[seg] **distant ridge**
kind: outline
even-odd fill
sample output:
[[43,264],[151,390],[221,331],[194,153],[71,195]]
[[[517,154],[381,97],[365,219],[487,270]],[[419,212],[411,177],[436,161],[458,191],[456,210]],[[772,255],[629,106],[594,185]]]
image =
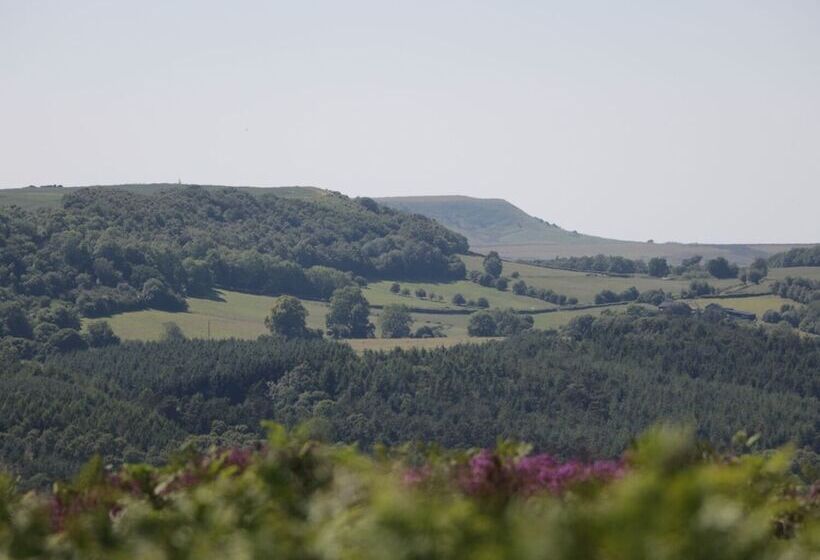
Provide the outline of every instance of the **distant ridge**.
[[[749,264],[757,257],[767,257],[793,248],[812,246],[805,244],[709,244],[651,243],[608,239],[565,230],[555,224],[530,215],[507,201],[499,198],[485,199],[464,196],[377,197],[376,202],[401,211],[424,215],[437,221],[448,228],[467,237],[472,250],[483,253],[494,250],[509,259],[546,259],[571,256],[616,255],[632,258],[664,257],[676,263],[685,258],[698,255],[708,258],[722,256],[741,265]],[[20,188],[0,189],[0,206],[16,205],[25,208],[55,208],[60,206],[64,194],[78,188],[104,188],[147,194],[191,186],[184,183],[133,184],[80,186],[63,187],[58,185],[32,186]],[[337,204],[346,199],[339,192],[311,186],[258,187],[244,186],[197,185],[207,190],[235,188],[257,196],[271,194],[279,197],[314,201],[326,204]]]
[[617,240],[597,237],[563,229],[554,224],[533,216],[503,199],[484,199],[465,196],[378,197],[377,202],[393,208],[426,216],[467,237],[472,250],[485,253],[493,249],[508,259],[547,259],[572,256],[617,255],[632,258],[664,257],[675,263],[692,256],[700,255],[707,259],[721,256],[740,264],[748,264],[758,257],[766,257],[804,244],[709,244],[655,243]]
[[471,243],[476,246],[542,243],[575,243],[598,240],[599,238],[568,231],[527,213],[503,199],[482,199],[464,196],[424,196],[420,197],[399,197],[379,198],[375,201],[402,211],[421,214],[434,219],[451,229],[468,237]]

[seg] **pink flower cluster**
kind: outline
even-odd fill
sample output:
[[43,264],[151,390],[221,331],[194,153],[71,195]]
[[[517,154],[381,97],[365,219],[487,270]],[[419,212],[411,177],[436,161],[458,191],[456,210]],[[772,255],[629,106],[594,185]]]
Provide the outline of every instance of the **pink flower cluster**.
[[[585,482],[607,482],[621,477],[626,470],[623,461],[601,460],[589,463],[573,460],[562,462],[547,454],[542,454],[517,458],[505,458],[490,450],[485,449],[476,454],[466,463],[457,468],[454,473],[455,482],[464,493],[478,497],[497,497],[519,495],[527,496],[546,491],[555,494],[560,494],[573,485]],[[409,469],[404,474],[404,484],[413,485],[423,483],[428,477],[431,471],[427,467]]]

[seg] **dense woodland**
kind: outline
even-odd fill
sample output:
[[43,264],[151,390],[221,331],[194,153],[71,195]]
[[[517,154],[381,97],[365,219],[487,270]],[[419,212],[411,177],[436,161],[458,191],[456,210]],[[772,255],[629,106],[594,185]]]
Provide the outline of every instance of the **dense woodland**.
[[790,441],[815,452],[819,451],[820,343],[783,330],[753,329],[714,317],[643,316],[639,314],[578,318],[564,333],[529,331],[502,341],[440,349],[356,354],[347,345],[325,340],[264,337],[256,341],[171,341],[159,343],[132,343],[52,356],[45,364],[8,364],[0,378],[0,460],[30,485],[42,485],[53,478],[68,476],[94,452],[113,464],[123,461],[158,461],[185,441],[222,444],[245,442],[259,435],[259,421],[270,418],[291,426],[312,418],[330,439],[368,445],[423,440],[451,447],[489,446],[501,435],[531,442],[539,449],[565,456],[617,456],[639,432],[662,419],[693,423],[700,436],[717,443],[728,442],[737,430],[759,431],[766,448]]
[[770,257],[769,262],[770,266],[777,267],[820,266],[820,244],[812,246],[792,249],[786,252],[777,254]]
[[805,305],[800,306],[787,304],[782,306],[780,310],[768,310],[762,317],[763,322],[784,324],[814,335],[820,335],[820,282],[803,278],[786,277],[785,280],[772,282],[772,293]]
[[152,194],[139,194],[107,188],[80,189],[64,195],[62,209],[25,210],[15,207],[0,208],[0,336],[4,337],[3,350],[27,358],[39,353],[82,347],[77,332],[80,316],[95,317],[146,307],[170,310],[186,309],[185,295],[209,296],[215,287],[265,294],[288,294],[328,300],[335,289],[375,278],[444,280],[464,278],[465,266],[455,254],[467,252],[466,239],[423,217],[396,212],[367,199],[353,199],[330,193],[315,201],[287,199],[268,194],[257,196],[234,189],[211,190],[195,187],[182,187]]

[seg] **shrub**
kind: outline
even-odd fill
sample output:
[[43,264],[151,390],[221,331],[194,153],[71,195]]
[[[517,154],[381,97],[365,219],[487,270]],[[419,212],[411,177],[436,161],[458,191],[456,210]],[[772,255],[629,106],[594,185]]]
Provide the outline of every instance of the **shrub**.
[[649,260],[648,266],[648,275],[655,277],[664,277],[668,275],[670,270],[666,258],[660,258],[656,257]]
[[667,428],[654,430],[640,438],[627,456],[608,460],[586,461],[530,453],[528,446],[504,441],[495,448],[466,451],[395,449],[375,458],[350,447],[328,445],[315,441],[322,424],[315,421],[290,434],[270,423],[264,445],[188,454],[167,466],[125,465],[109,473],[99,459],[89,463],[75,481],[57,485],[52,493],[22,495],[14,490],[11,476],[1,477],[0,556],[11,558],[317,558],[352,558],[371,560],[386,558],[486,558],[615,559],[718,560],[811,559],[820,556],[820,504],[814,488],[789,472],[790,452],[750,453],[756,439],[739,432],[735,438],[736,454],[719,454],[698,443],[686,432]]
[[527,291],[527,284],[523,280],[519,280],[514,282],[512,286],[512,290],[514,294],[519,295],[526,295]]
[[723,257],[717,257],[717,258],[709,260],[706,265],[706,269],[713,277],[721,279],[736,278],[738,275],[738,268],[736,264],[731,264]]
[[706,295],[710,295],[715,293],[716,289],[704,280],[691,280],[688,290],[682,290],[681,295],[685,298],[694,298]]
[[497,252],[491,250],[483,261],[483,267],[486,274],[494,278],[498,278],[501,274],[503,269],[503,264]]
[[468,334],[471,336],[481,337],[502,336],[511,336],[531,328],[534,323],[533,318],[529,315],[518,314],[510,309],[505,310],[497,309],[480,311],[472,314],[468,324]]

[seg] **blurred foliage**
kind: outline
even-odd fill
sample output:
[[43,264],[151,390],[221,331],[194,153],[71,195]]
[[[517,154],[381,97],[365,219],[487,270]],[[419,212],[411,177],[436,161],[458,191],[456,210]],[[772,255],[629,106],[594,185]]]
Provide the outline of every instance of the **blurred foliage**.
[[[745,455],[719,455],[696,443],[690,432],[660,427],[643,436],[621,461],[602,463],[559,462],[545,455],[528,455],[529,447],[502,441],[494,450],[444,451],[435,447],[407,446],[364,455],[351,447],[322,444],[310,438],[316,431],[307,426],[289,434],[279,425],[269,424],[267,441],[253,448],[237,448],[200,454],[188,449],[162,469],[134,464],[109,472],[99,460],[91,461],[72,483],[55,485],[51,494],[17,494],[9,477],[0,480],[0,558],[195,559],[207,558],[362,559],[541,559],[810,559],[820,555],[820,501],[817,487],[789,472],[791,450]],[[751,446],[756,442],[742,434],[736,443]]]

